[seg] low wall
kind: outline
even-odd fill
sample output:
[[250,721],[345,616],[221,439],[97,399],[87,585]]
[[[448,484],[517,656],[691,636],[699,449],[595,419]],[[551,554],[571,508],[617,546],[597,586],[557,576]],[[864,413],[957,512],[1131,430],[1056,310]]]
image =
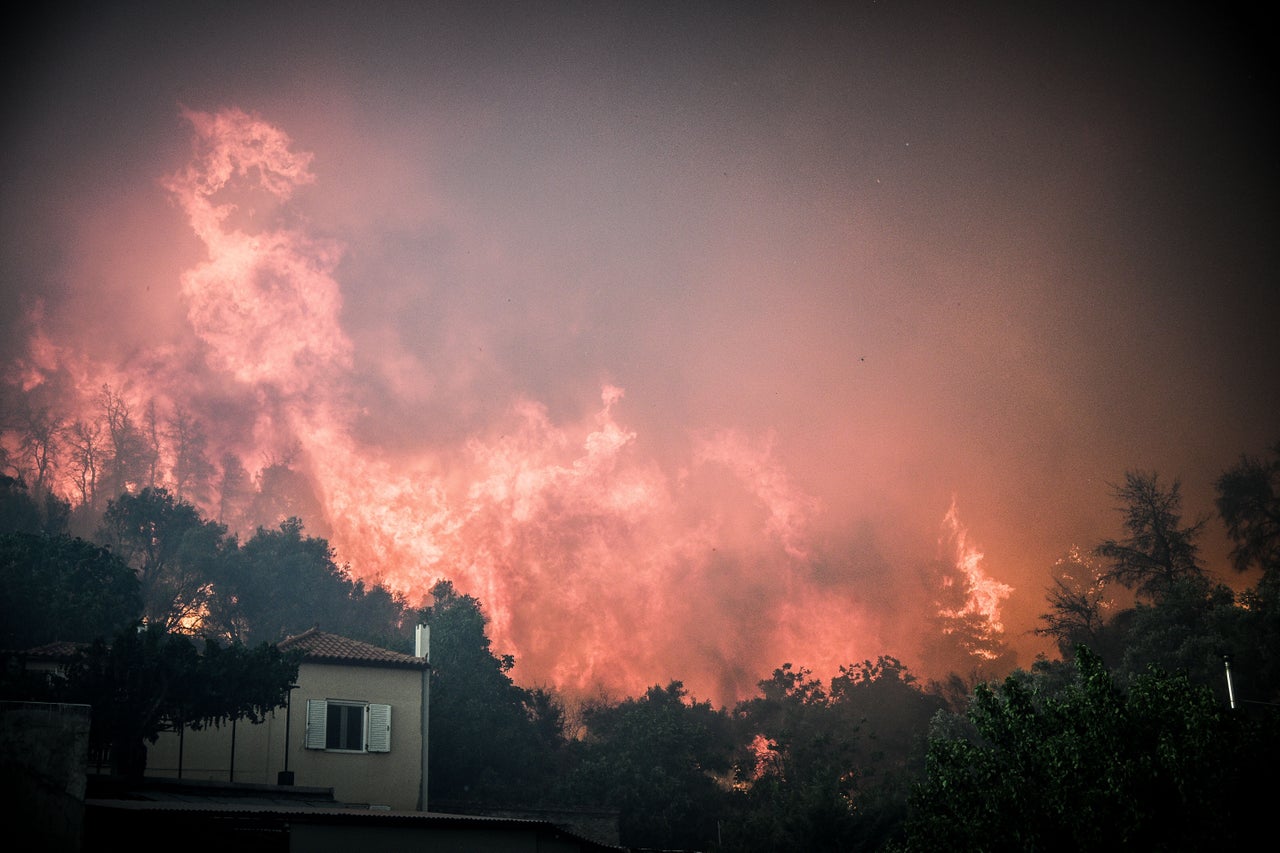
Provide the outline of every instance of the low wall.
[[0,701],[0,797],[17,820],[10,825],[31,849],[46,851],[80,851],[87,773],[90,716],[90,705]]

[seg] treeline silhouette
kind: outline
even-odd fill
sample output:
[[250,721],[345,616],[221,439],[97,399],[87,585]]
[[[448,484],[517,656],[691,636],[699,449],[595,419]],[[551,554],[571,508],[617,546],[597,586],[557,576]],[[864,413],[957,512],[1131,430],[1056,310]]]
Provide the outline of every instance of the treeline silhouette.
[[104,383],[87,408],[68,412],[64,402],[77,395],[64,393],[56,380],[48,380],[27,389],[11,385],[0,386],[0,472],[23,480],[45,516],[62,514],[54,523],[85,539],[93,537],[107,503],[123,494],[162,487],[178,501],[198,508],[204,517],[226,527],[229,532],[250,534],[260,526],[271,528],[290,518],[306,519],[314,528],[321,516],[320,503],[311,484],[299,468],[300,445],[281,446],[265,456],[252,474],[241,457],[232,451],[221,452],[216,461],[210,456],[211,441],[204,422],[182,404],[166,406],[151,398],[141,407],[116,388]]
[[[1205,522],[1183,522],[1179,482],[1164,484],[1155,473],[1128,472],[1114,490],[1121,514],[1118,537],[1070,552],[1052,568],[1039,632],[1055,640],[1060,653],[994,682],[975,683],[961,674],[923,684],[892,655],[851,663],[825,681],[803,666],[783,662],[747,700],[720,709],[690,695],[678,679],[634,697],[565,697],[546,687],[517,685],[510,676],[515,660],[492,649],[482,602],[442,578],[422,603],[354,579],[322,537],[311,536],[296,515],[241,539],[165,486],[126,487],[104,503],[90,536],[72,535],[71,520],[88,516],[17,464],[0,481],[0,649],[25,649],[57,640],[92,642],[143,620],[156,630],[205,637],[232,649],[278,640],[314,626],[408,653],[414,624],[432,627],[431,804],[460,812],[512,807],[601,808],[618,812],[622,842],[631,846],[732,851],[783,850],[1089,849],[1115,841],[1143,849],[1201,849],[1237,843],[1265,829],[1261,779],[1280,755],[1280,449],[1263,458],[1243,457],[1217,480],[1217,509],[1232,543],[1232,567],[1256,581],[1240,594],[1213,578],[1198,555]],[[17,683],[5,666],[5,691]]]

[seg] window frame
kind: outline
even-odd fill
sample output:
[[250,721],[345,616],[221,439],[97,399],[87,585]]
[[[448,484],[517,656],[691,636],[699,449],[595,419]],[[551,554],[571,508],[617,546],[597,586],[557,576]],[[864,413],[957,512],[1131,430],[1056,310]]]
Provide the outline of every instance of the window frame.
[[[338,700],[328,700],[326,704],[325,751],[330,752],[362,753],[367,751],[368,707],[366,703]],[[342,745],[352,734],[359,738],[358,746]],[[350,718],[354,711],[359,713],[359,719],[353,727]]]
[[[305,749],[342,754],[361,754],[390,752],[391,718],[391,705],[356,700],[325,698],[307,700],[306,725],[303,744]],[[330,712],[333,707],[344,709],[358,709],[361,716],[359,729],[360,735],[360,747],[356,749],[330,745]],[[343,709],[341,716],[348,716],[352,711]],[[339,724],[339,732],[350,727]],[[342,743],[340,734],[337,742]]]

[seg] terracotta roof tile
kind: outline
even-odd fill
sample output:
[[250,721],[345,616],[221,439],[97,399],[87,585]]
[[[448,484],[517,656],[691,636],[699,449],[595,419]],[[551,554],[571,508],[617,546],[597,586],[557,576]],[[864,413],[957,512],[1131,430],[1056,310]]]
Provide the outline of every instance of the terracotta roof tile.
[[22,657],[32,659],[69,660],[78,652],[89,648],[90,644],[86,643],[65,641],[57,641],[48,644],[23,650],[20,653]]
[[424,668],[428,665],[424,659],[378,647],[368,643],[320,631],[315,627],[301,634],[287,638],[277,645],[281,651],[301,650],[309,661],[415,668]]

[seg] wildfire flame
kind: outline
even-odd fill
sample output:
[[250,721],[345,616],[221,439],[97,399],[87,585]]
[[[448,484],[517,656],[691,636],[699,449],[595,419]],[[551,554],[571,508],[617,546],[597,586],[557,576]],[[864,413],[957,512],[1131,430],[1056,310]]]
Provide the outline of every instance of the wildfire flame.
[[[38,306],[31,314],[28,354],[5,378],[34,396],[58,397],[73,418],[88,423],[108,387],[140,413],[147,406],[190,411],[204,423],[213,460],[228,454],[266,465],[285,456],[314,492],[320,517],[303,517],[309,532],[325,536],[355,576],[386,584],[418,603],[437,579],[447,578],[485,604],[494,646],[515,656],[522,679],[584,692],[601,688],[634,692],[663,679],[678,678],[723,702],[742,697],[768,668],[787,658],[829,668],[882,651],[879,621],[860,598],[857,583],[824,580],[822,551],[811,529],[823,507],[791,481],[770,437],[717,428],[694,436],[686,459],[665,467],[640,451],[640,436],[624,420],[625,389],[603,383],[598,406],[579,417],[553,418],[545,404],[528,397],[513,398],[503,416],[461,441],[424,441],[412,450],[392,448],[360,436],[355,346],[342,325],[343,295],[337,276],[345,247],[312,234],[292,206],[296,195],[317,181],[310,153],[298,152],[287,134],[255,115],[229,108],[216,113],[186,112],[195,144],[188,164],[162,181],[205,253],[179,277],[191,343],[138,347],[124,364],[96,358],[48,333]],[[981,554],[967,546],[953,506],[947,517],[969,597],[961,612],[979,614],[999,632],[999,603],[1011,590],[981,572]],[[66,470],[51,474],[56,490],[76,493]],[[393,371],[430,374],[433,365],[397,364]],[[158,466],[172,471],[171,450]]]
[[[950,559],[963,586],[964,600],[962,606],[951,608],[943,606],[937,614],[947,620],[970,620],[976,618],[982,632],[982,640],[992,640],[1005,631],[1000,616],[1001,603],[1012,594],[1013,588],[988,576],[982,566],[984,553],[968,541],[968,529],[960,522],[956,500],[954,496],[942,523],[941,547],[948,551]],[[975,648],[976,655],[993,660],[998,654],[988,645]],[[943,584],[948,587],[954,582],[952,577],[944,575]]]

